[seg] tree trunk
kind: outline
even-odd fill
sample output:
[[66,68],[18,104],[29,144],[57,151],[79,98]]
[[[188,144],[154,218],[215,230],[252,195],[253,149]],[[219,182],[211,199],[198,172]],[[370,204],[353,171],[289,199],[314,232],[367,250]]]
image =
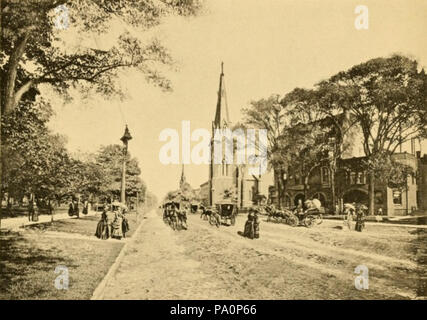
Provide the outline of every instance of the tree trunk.
[[[3,170],[2,162],[3,160],[1,143],[2,139],[1,130],[2,107],[2,93],[0,88],[0,231],[1,229],[2,211],[2,207],[3,191],[2,193],[3,187]],[[3,41],[3,37],[2,18],[1,20],[2,14],[2,0],[0,0],[0,52],[4,51],[3,50],[2,45]]]
[[369,186],[368,190],[369,198],[369,215],[374,215],[375,197],[375,178],[373,173],[369,173],[368,180],[369,178]]
[[281,176],[280,178],[281,170],[278,169],[280,168],[274,168],[274,178],[276,187],[277,195],[277,203],[278,209],[281,209],[282,187],[281,189]]
[[281,193],[283,197],[284,198],[285,198],[286,190],[286,181],[284,179],[284,172],[285,174],[284,170],[281,170],[280,173],[281,189]]
[[17,102],[15,98],[15,92],[17,72],[18,66],[23,54],[24,54],[25,49],[29,35],[27,32],[26,34],[18,38],[15,44],[15,48],[10,57],[7,68],[6,85],[4,107],[4,113],[7,114],[11,112],[15,107]]
[[304,201],[307,200],[308,186],[308,176],[304,176],[306,177],[303,177],[303,181],[304,191],[303,189],[304,197]]
[[332,213],[334,214],[338,213],[336,211],[336,198],[335,181],[335,177],[336,171],[333,165],[330,169],[331,189],[331,193],[332,209]]

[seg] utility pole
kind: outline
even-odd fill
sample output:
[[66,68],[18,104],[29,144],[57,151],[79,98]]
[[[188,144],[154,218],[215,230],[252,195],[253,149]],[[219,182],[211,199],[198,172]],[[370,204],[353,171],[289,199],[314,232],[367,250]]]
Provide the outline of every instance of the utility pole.
[[123,156],[122,172],[121,191],[121,199],[120,199],[123,204],[126,204],[126,162],[128,147],[128,143],[132,138],[132,136],[131,136],[128,128],[126,124],[124,135],[120,140],[123,142],[124,147]]

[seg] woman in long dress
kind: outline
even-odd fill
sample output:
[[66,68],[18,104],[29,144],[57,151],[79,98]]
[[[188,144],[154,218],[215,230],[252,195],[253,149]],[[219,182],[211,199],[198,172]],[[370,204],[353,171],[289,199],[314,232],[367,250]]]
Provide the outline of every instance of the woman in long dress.
[[255,219],[255,215],[252,209],[250,209],[248,216],[248,218],[245,224],[243,235],[244,236],[251,239],[254,239],[255,235],[255,230],[254,225]]
[[126,217],[125,212],[123,212],[122,230],[122,231],[124,239],[126,237],[126,233],[129,232],[130,229],[128,219]]
[[116,211],[114,219],[112,225],[112,238],[118,239],[120,240],[123,236],[123,232],[122,228],[123,218],[124,218],[122,213],[120,209],[117,211]]
[[105,240],[109,238],[109,233],[107,219],[107,215],[105,210],[104,210],[101,216],[101,219],[98,223],[95,235],[97,237],[100,239]]
[[364,217],[363,207],[360,207],[356,209],[356,221],[355,230],[359,232],[363,232],[361,231],[365,228]]
[[254,216],[254,238],[257,239],[259,238],[259,232],[260,228],[259,227],[260,223],[260,219],[258,215],[258,212],[255,211]]

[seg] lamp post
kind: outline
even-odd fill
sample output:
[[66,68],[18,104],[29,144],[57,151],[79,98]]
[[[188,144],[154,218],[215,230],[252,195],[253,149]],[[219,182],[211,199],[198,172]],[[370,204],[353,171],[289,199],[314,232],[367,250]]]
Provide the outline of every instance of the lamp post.
[[123,157],[122,171],[121,190],[121,202],[126,205],[126,159],[128,148],[128,141],[132,139],[132,135],[131,137],[128,127],[126,125],[124,134],[120,140],[122,141],[124,146]]

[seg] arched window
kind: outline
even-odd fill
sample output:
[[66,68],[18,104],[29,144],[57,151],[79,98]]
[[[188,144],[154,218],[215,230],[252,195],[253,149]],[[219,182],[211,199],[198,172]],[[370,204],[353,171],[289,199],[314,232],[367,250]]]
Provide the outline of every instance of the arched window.
[[322,167],[321,170],[321,180],[322,184],[329,184],[330,177],[329,174],[329,168],[325,167]]

